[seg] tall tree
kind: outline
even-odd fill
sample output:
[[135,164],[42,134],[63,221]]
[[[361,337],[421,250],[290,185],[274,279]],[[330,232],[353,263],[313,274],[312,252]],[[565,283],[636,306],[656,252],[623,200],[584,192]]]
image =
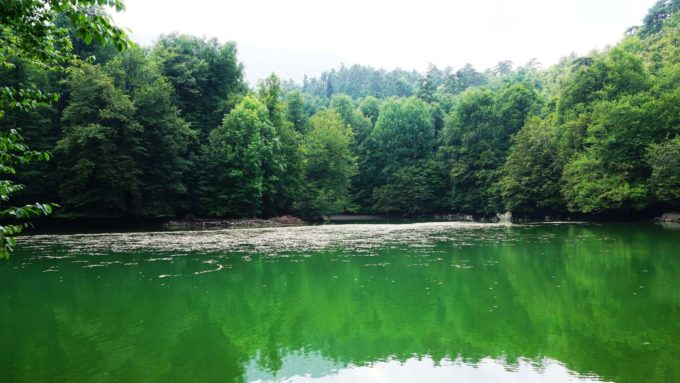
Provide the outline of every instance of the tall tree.
[[644,37],[657,33],[661,30],[665,21],[669,19],[680,10],[680,0],[658,0],[652,7],[644,18],[642,26],[640,30],[640,35]]
[[488,82],[487,78],[481,73],[475,70],[475,68],[470,64],[466,64],[465,66],[447,77],[444,84],[446,91],[452,94],[457,94],[461,93],[467,89],[472,87],[476,87],[484,85]]
[[266,138],[271,142],[272,152],[272,158],[263,160],[264,181],[263,188],[263,215],[270,216],[289,212],[300,191],[302,174],[301,165],[302,158],[299,151],[300,141],[300,134],[286,118],[280,79],[274,73],[260,83],[258,93],[259,98],[265,105],[268,111],[269,119],[274,128],[273,136]]
[[512,61],[508,60],[504,60],[497,63],[497,64],[493,69],[493,73],[498,76],[505,76],[510,74],[513,70],[514,65]]
[[358,146],[363,142],[366,137],[370,134],[372,126],[369,119],[365,117],[357,108],[353,100],[349,96],[342,94],[338,94],[331,98],[330,106],[338,112],[342,116],[344,123],[349,125],[354,133],[355,142]]
[[424,102],[414,97],[402,99],[390,99],[385,102],[371,135],[377,142],[379,154],[383,163],[383,172],[387,174],[395,171],[399,168],[412,162],[426,158],[433,152],[435,140],[434,129],[427,106]]
[[353,134],[351,129],[343,120],[339,113],[333,110],[327,110],[318,113],[310,119],[310,131],[305,137],[302,146],[304,176],[305,174],[305,189],[302,198],[298,201],[297,209],[303,216],[314,219],[338,213],[350,207],[350,199],[349,190],[351,178],[356,172],[356,160],[350,149],[353,139]]
[[298,90],[294,90],[286,95],[286,117],[296,131],[301,133],[305,131],[308,118],[305,109],[304,101],[301,92]]
[[139,190],[140,196],[140,205],[137,214],[147,217],[172,216],[187,208],[180,203],[186,200],[187,190],[183,176],[188,170],[188,151],[197,135],[179,115],[179,111],[173,102],[174,89],[166,78],[161,75],[156,65],[138,48],[132,48],[120,54],[107,65],[107,70],[131,99],[135,107],[135,121],[139,123],[142,129],[139,135],[139,140],[142,150],[138,151],[139,156],[135,159],[142,173]]
[[443,81],[443,74],[437,67],[432,64],[430,64],[427,71],[425,76],[419,81],[416,93],[416,96],[429,104],[435,100],[435,95],[437,88]]
[[525,125],[513,138],[513,144],[503,168],[502,195],[506,209],[516,215],[523,215],[537,216],[543,214],[552,214],[564,212],[565,208],[565,203],[560,192],[560,183],[562,174],[563,164],[560,158],[555,126],[551,124],[551,120],[544,121],[534,116]]
[[524,124],[528,116],[536,112],[539,102],[536,92],[521,83],[506,86],[496,94],[488,88],[475,88],[465,91],[458,99],[448,119],[443,135],[445,142],[450,148],[449,153],[451,161],[451,179],[453,187],[453,210],[469,213],[495,213],[503,208],[501,198],[501,170],[511,143],[511,138]]
[[205,212],[212,216],[221,217],[233,217],[256,216],[261,214],[265,172],[262,165],[272,161],[275,129],[270,123],[267,107],[253,96],[247,96],[224,118],[222,126],[212,131],[209,137],[209,149],[207,153],[206,169],[202,192],[202,205]]
[[63,115],[65,126],[63,137],[57,144],[56,151],[59,158],[59,171],[62,182],[60,189],[61,200],[64,205],[64,213],[76,216],[128,216],[136,214],[140,204],[140,188],[142,171],[137,161],[143,150],[140,144],[140,135],[143,129],[135,119],[135,107],[129,97],[115,87],[111,78],[99,67],[87,65],[81,71],[74,74],[69,78],[70,102]]
[[221,44],[215,39],[208,40],[186,35],[171,34],[161,36],[152,49],[152,55],[159,64],[162,72],[169,80],[175,89],[176,102],[184,119],[188,122],[206,138],[210,131],[218,126],[224,114],[228,112],[245,90],[245,85],[243,81],[243,66],[236,59],[237,50],[234,42]]

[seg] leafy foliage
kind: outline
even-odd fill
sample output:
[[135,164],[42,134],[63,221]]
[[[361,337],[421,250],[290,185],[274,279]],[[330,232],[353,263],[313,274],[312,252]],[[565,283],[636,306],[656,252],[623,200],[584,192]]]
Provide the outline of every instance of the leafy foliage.
[[435,159],[412,165],[408,165],[397,170],[385,185],[377,187],[373,190],[374,211],[382,213],[400,213],[412,216],[446,210],[447,208],[446,201],[441,201],[442,197],[447,195],[447,174],[441,168]]
[[209,177],[203,197],[206,199],[205,206],[210,208],[209,215],[216,216],[255,216],[261,213],[264,188],[265,170],[263,165],[273,160],[274,128],[269,120],[266,106],[255,98],[247,96],[224,118],[222,126],[210,133],[207,165]]
[[238,101],[233,97],[244,92],[245,86],[242,79],[243,73],[243,66],[237,62],[236,57],[237,52],[235,43],[220,44],[216,39],[208,40],[186,35],[171,34],[162,36],[154,46],[152,50],[152,57],[159,65],[162,73],[170,82],[175,89],[175,102],[183,117],[191,126],[205,136],[220,124],[223,116]]
[[274,127],[273,135],[268,137],[272,143],[272,157],[262,162],[265,172],[263,202],[263,215],[271,216],[288,212],[299,194],[302,181],[302,160],[299,147],[301,138],[299,133],[291,122],[287,120],[285,110],[286,105],[283,101],[283,93],[280,79],[273,74],[260,83],[258,95],[260,100],[266,105],[270,121]]
[[115,87],[111,78],[107,76],[101,68],[93,66],[85,66],[82,70],[73,74],[69,80],[70,96],[70,105],[64,110],[63,119],[66,126],[62,139],[58,143],[55,150],[60,160],[60,174],[63,181],[60,186],[60,195],[67,212],[78,215],[85,213],[107,216],[129,216],[134,214],[140,203],[140,191],[142,171],[136,158],[142,155],[139,138],[143,128],[135,118],[135,107],[130,98]]
[[661,31],[665,21],[671,18],[674,14],[680,10],[680,1],[676,0],[658,0],[650,10],[643,20],[643,24],[639,32],[641,36],[648,36]]
[[646,156],[646,162],[651,168],[652,172],[649,180],[649,184],[652,194],[659,202],[668,204],[675,208],[680,207],[680,136],[673,138],[658,144],[654,144],[649,146]]
[[[86,7],[92,6],[111,7],[119,11],[125,8],[121,0],[81,0],[77,2],[65,0],[27,0],[3,2],[3,8],[0,14],[0,70],[11,70],[16,68],[19,63],[49,71],[65,71],[69,65],[77,61],[77,56],[72,53],[72,46],[67,29],[56,25],[55,20],[58,14],[68,21],[68,25],[76,30],[77,35],[87,44],[94,42],[105,44],[111,43],[120,51],[131,45],[124,32],[113,25],[110,17],[104,13],[87,12]],[[37,87],[35,83],[12,83],[11,79],[5,84],[4,76],[0,83],[0,120],[4,117],[9,110],[17,110],[21,112],[31,112],[40,106],[59,99],[58,94],[47,92]],[[0,171],[5,174],[15,174],[17,165],[27,163],[36,158],[49,159],[49,155],[29,150],[16,128],[0,131]],[[49,215],[52,211],[52,205],[35,203],[24,207],[4,207],[0,211],[0,218],[23,219],[42,214]],[[27,224],[18,224],[8,223],[0,227],[0,258],[8,256],[15,243],[13,236],[20,233]],[[10,195],[24,187],[9,180],[0,180],[0,199],[5,203],[9,202]]]
[[545,122],[534,116],[525,125],[514,137],[514,144],[506,159],[503,169],[502,194],[506,209],[514,213],[534,215],[561,213],[564,209],[565,203],[560,192],[560,182],[562,174],[563,164],[559,156],[554,125],[549,125],[550,121]]
[[500,187],[501,170],[510,147],[511,138],[524,124],[528,116],[535,112],[539,104],[539,100],[535,91],[523,84],[519,83],[505,87],[496,94],[488,88],[473,88],[460,95],[449,117],[444,132],[445,140],[450,149],[448,152],[451,160],[451,179],[453,187],[453,209],[468,213],[482,212],[487,214],[500,211],[502,207]]
[[414,97],[403,99],[390,99],[385,102],[371,135],[378,145],[377,149],[384,162],[384,172],[390,172],[413,161],[424,159],[433,151],[435,140],[434,129],[427,106],[424,102]]
[[421,76],[417,72],[398,69],[389,72],[359,65],[354,65],[349,68],[343,66],[338,70],[333,70],[324,73],[317,79],[307,79],[304,83],[302,88],[303,92],[319,97],[331,97],[335,94],[345,94],[355,99],[371,96],[379,98],[394,97],[407,97],[413,95]]
[[356,159],[350,149],[353,139],[353,133],[350,126],[344,123],[342,117],[337,111],[327,110],[318,113],[309,120],[311,129],[302,143],[303,165],[305,180],[305,190],[303,196],[298,204],[298,209],[303,216],[314,219],[341,212],[349,207],[350,203],[349,189],[352,176],[356,173]]

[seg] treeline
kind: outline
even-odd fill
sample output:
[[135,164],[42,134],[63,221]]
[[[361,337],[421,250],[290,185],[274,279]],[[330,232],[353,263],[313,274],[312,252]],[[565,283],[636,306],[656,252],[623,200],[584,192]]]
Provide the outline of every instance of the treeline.
[[577,215],[633,215],[680,207],[680,29],[679,0],[657,2],[640,27],[631,28],[618,46],[583,57],[568,56],[552,68],[540,69],[535,61],[516,67],[507,60],[481,73],[469,65],[457,70],[432,67],[424,74],[399,70],[391,72],[358,66],[331,71],[296,88],[272,75],[252,90],[245,85],[235,45],[188,36],[164,35],[150,48],[133,48],[120,53],[111,48],[89,46],[73,38],[74,51],[87,62],[62,76],[16,60],[13,69],[0,69],[0,83],[33,83],[62,95],[57,103],[30,111],[14,111],[3,117],[2,124],[21,129],[31,148],[52,152],[52,161],[34,164],[18,172],[17,180],[27,185],[22,197],[28,201],[54,201],[61,205],[57,215],[75,217],[175,217],[188,215],[226,217],[269,216],[291,213],[310,218],[341,212],[366,212],[416,215],[437,212],[451,212],[490,215],[511,210],[516,216]]

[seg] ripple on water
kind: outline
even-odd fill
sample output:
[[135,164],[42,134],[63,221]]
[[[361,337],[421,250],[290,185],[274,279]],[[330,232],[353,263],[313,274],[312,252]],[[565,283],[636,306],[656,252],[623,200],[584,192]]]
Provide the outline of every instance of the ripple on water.
[[215,272],[222,270],[226,268],[231,268],[231,265],[225,265],[217,263],[217,261],[213,260],[205,260],[207,261],[203,261],[203,263],[216,266],[214,269],[211,269],[199,271],[194,272],[195,275],[199,275],[208,273]]

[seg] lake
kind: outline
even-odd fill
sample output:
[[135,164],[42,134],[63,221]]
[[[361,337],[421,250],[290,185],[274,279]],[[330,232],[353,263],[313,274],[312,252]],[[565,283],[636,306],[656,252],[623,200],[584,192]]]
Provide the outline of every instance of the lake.
[[207,231],[53,235],[24,237],[10,260],[0,261],[0,382],[151,382],[155,381],[256,382],[672,382],[680,381],[680,229],[652,224],[559,223],[519,225],[441,222],[437,223],[336,225]]

